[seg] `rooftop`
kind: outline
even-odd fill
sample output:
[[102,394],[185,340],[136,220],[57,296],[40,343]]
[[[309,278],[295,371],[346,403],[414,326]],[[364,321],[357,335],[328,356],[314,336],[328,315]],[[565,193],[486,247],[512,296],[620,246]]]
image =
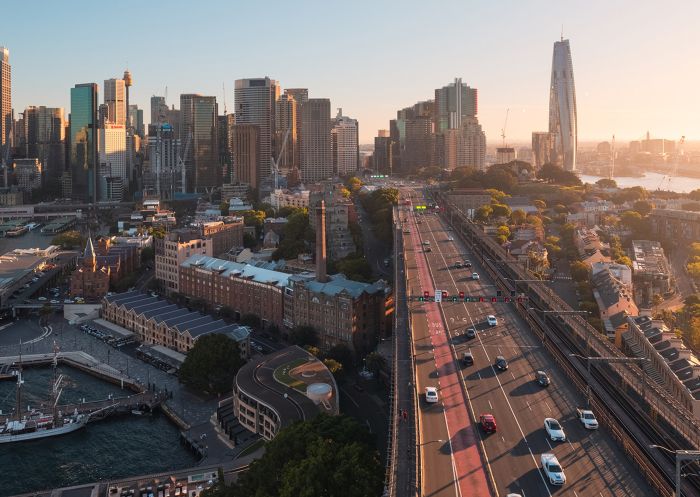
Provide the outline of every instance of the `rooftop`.
[[387,282],[379,280],[371,284],[347,279],[343,274],[329,275],[329,281],[323,283],[310,278],[309,276],[297,275],[290,277],[295,281],[303,282],[308,289],[316,293],[322,293],[327,295],[334,296],[344,292],[355,298],[360,297],[363,293],[374,294],[378,292],[384,293],[388,288]]
[[270,284],[282,288],[287,286],[290,274],[241,263],[199,255],[193,255],[187,259],[182,263],[181,267],[195,267],[218,273],[224,277],[236,277],[248,279],[261,283]]
[[633,240],[632,244],[634,260],[633,263],[633,268],[635,272],[653,273],[666,275],[670,275],[670,269],[662,247],[658,241],[640,240]]

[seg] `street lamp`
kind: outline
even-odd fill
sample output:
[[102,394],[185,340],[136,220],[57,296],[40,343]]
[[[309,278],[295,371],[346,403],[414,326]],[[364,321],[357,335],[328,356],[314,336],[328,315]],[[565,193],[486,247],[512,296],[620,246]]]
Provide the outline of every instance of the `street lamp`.
[[[700,461],[700,451],[696,450],[672,450],[662,446],[653,444],[648,447],[660,449],[675,455],[676,472],[675,485],[675,497],[681,497],[681,469],[684,462]],[[688,476],[690,473],[686,473]]]
[[[624,363],[650,361],[648,358],[624,357],[588,357],[577,354],[571,353],[570,352],[569,357],[576,357],[580,359],[586,360],[587,366],[587,377],[586,394],[587,406],[590,406],[590,394],[591,372],[591,362],[602,362],[611,364],[614,363]],[[646,383],[644,370],[642,373],[642,398],[645,398]]]
[[434,443],[445,443],[446,441],[442,439],[435,439],[437,440],[433,440],[421,443],[416,444],[418,448],[419,447],[423,447],[422,446]]

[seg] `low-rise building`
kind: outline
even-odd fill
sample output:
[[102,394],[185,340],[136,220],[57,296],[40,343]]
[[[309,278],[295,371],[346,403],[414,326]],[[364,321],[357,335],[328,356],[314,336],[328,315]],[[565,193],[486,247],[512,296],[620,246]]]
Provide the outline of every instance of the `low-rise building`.
[[204,335],[217,333],[226,335],[236,340],[243,357],[249,357],[250,353],[249,333],[245,333],[239,325],[231,325],[222,320],[216,320],[210,316],[189,310],[163,299],[137,291],[132,291],[104,297],[101,310],[101,318],[135,333],[140,342],[151,345],[162,345],[185,355],[193,347],[197,339]]
[[585,257],[592,254],[597,251],[604,251],[609,249],[609,245],[602,242],[600,239],[598,234],[595,230],[584,227],[579,227],[574,232],[574,243],[581,257]]
[[600,318],[603,323],[604,329],[608,336],[613,337],[620,326],[625,325],[625,316],[637,316],[639,311],[632,297],[632,290],[615,276],[609,269],[605,269],[590,277],[593,285],[593,294],[600,311]]
[[647,305],[651,303],[654,295],[669,296],[673,291],[672,273],[660,243],[656,241],[644,240],[633,240],[632,244],[633,252],[633,276],[636,300],[641,304]]
[[612,273],[614,277],[620,281],[626,286],[631,289],[633,288],[632,270],[629,266],[609,261],[600,261],[591,263],[591,274],[595,275],[602,271],[608,270]]
[[309,208],[309,198],[310,192],[307,190],[289,190],[277,189],[272,191],[268,197],[264,201],[270,204],[273,208],[278,209],[285,207],[300,208]]
[[339,414],[339,403],[338,388],[334,378],[322,362],[300,347],[292,346],[257,358],[244,365],[237,374],[233,386],[233,412],[243,427],[267,440],[273,439],[279,431],[297,421],[302,421],[311,419],[320,413],[335,415]]
[[213,244],[211,240],[202,239],[201,235],[197,232],[187,231],[176,231],[167,234],[164,238],[155,240],[155,277],[168,295],[179,291],[179,267],[188,258],[194,255],[213,256]]
[[43,271],[46,266],[54,261],[58,253],[58,246],[51,246],[44,250],[34,249],[16,249],[0,256],[0,309],[5,309],[11,306],[10,300],[15,292],[19,292],[25,285],[30,284],[36,273]]
[[14,173],[18,188],[26,193],[41,188],[42,184],[42,164],[40,160],[36,158],[28,158],[24,159],[14,159]]
[[695,242],[700,240],[700,212],[669,209],[653,209],[649,216],[651,227],[651,231],[656,238],[668,240],[677,243],[682,243]]
[[700,359],[684,346],[681,339],[665,325],[664,321],[652,319],[648,314],[636,317],[631,316],[627,318],[628,324],[627,330],[616,337],[616,343],[627,355],[649,359],[642,364],[645,372],[652,380],[661,385],[679,402],[694,414],[695,418],[700,422]]
[[289,274],[240,263],[204,256],[194,255],[182,262],[179,272],[179,292],[191,298],[202,299],[210,306],[229,307],[238,317],[249,313],[257,315],[264,324],[273,323],[281,327],[284,321],[284,306],[283,293],[289,278]]
[[517,240],[534,241],[544,242],[544,236],[545,234],[543,226],[539,225],[529,224],[523,224],[513,228],[512,231],[513,236],[513,240]]
[[236,197],[232,197],[229,201],[229,213],[235,213],[233,212],[239,213],[253,209],[252,204],[244,202],[241,198]]
[[391,318],[394,308],[393,297],[388,284],[383,279],[371,284],[348,280],[342,273],[328,277],[328,281],[321,282],[304,275],[290,275],[285,293],[285,325],[289,328],[306,324],[316,329],[319,335],[319,346],[326,350],[341,343],[360,355],[373,350],[380,338],[387,338],[391,330]]

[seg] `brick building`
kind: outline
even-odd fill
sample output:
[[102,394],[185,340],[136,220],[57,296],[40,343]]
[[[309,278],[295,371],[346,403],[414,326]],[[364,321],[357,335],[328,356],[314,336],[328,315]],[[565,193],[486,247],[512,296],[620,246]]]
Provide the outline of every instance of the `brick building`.
[[195,254],[208,256],[212,256],[212,244],[211,240],[203,240],[198,233],[190,231],[177,231],[167,234],[163,239],[156,239],[155,244],[155,277],[160,283],[167,295],[175,292],[179,292],[179,270],[180,266],[186,259]]
[[91,239],[88,239],[83,255],[78,262],[76,270],[71,274],[70,285],[70,293],[71,297],[82,297],[88,300],[95,300],[103,297],[108,293],[111,273],[111,268],[107,265],[102,265],[98,264],[97,256]]

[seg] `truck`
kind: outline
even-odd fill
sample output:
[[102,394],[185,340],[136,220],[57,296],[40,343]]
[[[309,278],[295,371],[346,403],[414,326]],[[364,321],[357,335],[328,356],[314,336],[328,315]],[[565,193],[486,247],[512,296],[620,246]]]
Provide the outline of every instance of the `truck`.
[[579,421],[583,424],[586,429],[593,430],[598,429],[599,426],[596,418],[592,411],[587,409],[577,408],[576,410]]

